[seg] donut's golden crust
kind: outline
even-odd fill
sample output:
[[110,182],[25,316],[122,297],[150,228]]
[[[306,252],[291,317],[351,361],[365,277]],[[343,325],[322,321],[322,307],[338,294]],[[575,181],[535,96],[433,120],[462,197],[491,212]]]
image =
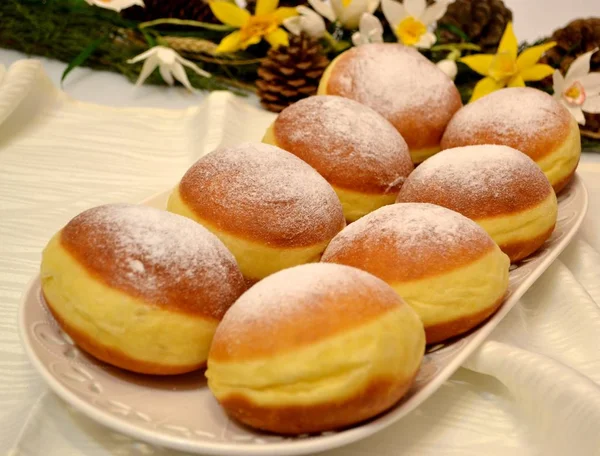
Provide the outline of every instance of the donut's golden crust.
[[305,406],[292,406],[270,407],[258,405],[240,395],[234,395],[221,399],[220,402],[232,417],[258,429],[289,435],[318,432],[343,428],[367,419],[391,407],[400,400],[409,389],[414,381],[414,377],[408,381],[400,382],[396,379],[378,378],[371,381],[369,385],[360,392],[345,400]]
[[[222,362],[258,359],[292,351],[311,344],[319,340],[333,336],[363,325],[395,309],[387,303],[398,303],[398,297],[390,287],[389,289],[376,292],[366,293],[358,289],[338,289],[335,294],[318,296],[313,299],[312,304],[320,306],[321,311],[317,314],[302,313],[295,319],[281,320],[278,324],[277,329],[278,333],[287,334],[285,338],[280,339],[277,344],[273,344],[271,339],[265,336],[265,329],[259,320],[245,323],[242,343],[231,344],[229,338],[221,335],[227,333],[227,320],[223,323],[211,345],[210,358],[215,361]],[[311,331],[306,331],[301,328],[311,327]]]
[[[333,186],[367,194],[393,194],[398,192],[403,180],[398,177],[407,177],[413,169],[409,151],[405,142],[383,117],[376,115],[372,109],[343,98],[336,100],[336,97],[316,96],[301,101],[290,106],[282,111],[273,124],[273,135],[277,146],[294,154],[312,166]],[[320,124],[323,106],[332,99],[344,107],[345,102],[353,109],[349,113],[359,115],[356,106],[361,106],[365,112],[360,114],[376,116],[381,119],[382,125],[377,124],[378,132],[385,133],[389,140],[385,146],[387,150],[378,152],[386,157],[379,162],[373,163],[372,150],[375,140],[368,142],[359,141],[360,147],[355,142],[331,133],[327,140],[320,143],[314,138],[326,133],[328,128],[335,129],[334,125]],[[313,106],[313,115],[307,115],[303,105]],[[294,133],[299,131],[315,133],[300,136]],[[348,122],[355,119],[343,119],[338,117],[339,122]],[[355,134],[366,133],[377,134],[373,131],[367,132],[356,131]],[[323,150],[325,144],[327,149]],[[364,146],[361,151],[360,146]]]
[[[385,233],[379,232],[377,236],[371,236],[367,235],[355,238],[351,248],[340,249],[333,254],[329,249],[325,251],[321,261],[342,264],[365,270],[389,283],[423,279],[427,277],[433,277],[456,270],[479,259],[497,247],[485,232],[481,231],[473,238],[471,243],[447,245],[447,261],[439,262],[439,251],[434,245],[424,243],[404,248],[401,256],[388,253],[396,251],[395,237],[394,233]],[[330,245],[337,243],[335,237]],[[373,252],[382,252],[374,256]]]
[[[442,79],[439,89],[444,88],[443,93],[438,98],[438,103],[425,105],[391,113],[382,112],[381,106],[369,103],[361,97],[359,91],[368,91],[369,75],[355,72],[357,67],[356,62],[375,56],[383,50],[387,52],[397,52],[400,57],[409,54],[414,55],[415,64],[431,64],[431,73],[441,71],[415,51],[400,44],[382,43],[355,47],[339,56],[332,62],[331,67],[327,72],[326,87],[318,92],[341,96],[352,99],[368,105],[386,117],[402,135],[412,152],[416,150],[436,148],[440,143],[444,131],[453,114],[461,108],[462,104],[459,92],[450,79]],[[413,93],[420,93],[427,89],[419,86],[419,80],[411,80]],[[401,75],[389,74],[390,80],[397,78]],[[389,93],[390,100],[399,95],[395,93]],[[399,72],[407,72],[406,68],[397,67]],[[345,84],[348,79],[352,79],[352,85]]]
[[426,326],[425,329],[427,344],[431,344],[441,342],[469,331],[488,319],[501,306],[504,301],[504,295],[490,306],[474,314],[469,315],[450,321],[442,323]]
[[[537,165],[534,173],[528,173],[523,169],[523,176],[506,181],[506,186],[501,189],[490,188],[489,198],[480,198],[474,199],[472,194],[461,190],[458,186],[437,184],[437,182],[420,183],[412,181],[410,177],[405,182],[402,189],[397,198],[396,202],[421,202],[434,204],[451,209],[473,220],[478,220],[489,217],[506,216],[519,213],[536,206],[546,200],[553,191],[552,187]],[[483,181],[486,176],[482,176]]]
[[569,174],[564,178],[553,185],[554,190],[557,194],[559,193],[566,188],[573,178],[576,172],[577,167],[579,163],[578,159],[577,164]]
[[[275,247],[290,248],[312,246],[329,240],[346,225],[341,205],[331,186],[311,168],[311,170],[322,182],[312,182],[313,185],[320,185],[323,189],[321,202],[311,201],[315,204],[310,223],[300,226],[295,223],[305,214],[290,215],[294,210],[295,205],[303,204],[297,200],[291,201],[278,200],[275,204],[272,198],[276,189],[269,189],[271,194],[255,200],[250,204],[238,198],[229,184],[248,168],[244,163],[239,163],[239,167],[227,166],[224,162],[219,160],[219,154],[225,154],[234,148],[217,150],[204,157],[194,164],[185,174],[178,187],[179,197],[199,220],[205,220],[218,230],[241,238]],[[269,145],[255,144],[255,148],[265,148],[263,152],[273,154],[273,149],[277,149],[277,153],[288,155],[298,162],[298,174],[307,173],[307,164],[287,152]],[[275,174],[279,171],[275,163],[269,172]],[[252,179],[251,171],[243,178]],[[235,202],[236,211],[230,202]],[[328,216],[314,216],[318,213]],[[276,227],[273,221],[279,222]],[[282,176],[281,181],[287,179]],[[302,196],[299,192],[297,198]]]
[[508,255],[511,260],[511,264],[517,262],[527,257],[538,250],[550,237],[554,231],[555,225],[554,225],[545,232],[528,240],[511,242],[499,245],[502,251]]
[[133,358],[118,349],[100,343],[83,332],[68,324],[53,307],[52,302],[45,298],[48,307],[54,318],[59,325],[79,347],[96,358],[111,365],[137,373],[155,375],[173,375],[191,372],[202,368],[206,366],[206,360],[200,363],[189,365],[168,365],[141,360]]
[[[227,271],[228,283],[232,286],[224,287],[218,283],[203,283],[201,275],[181,275],[176,282],[167,280],[173,272],[158,264],[148,273],[153,275],[163,284],[159,299],[149,290],[136,285],[135,281],[127,281],[123,270],[115,266],[127,260],[126,254],[115,247],[107,235],[86,221],[85,212],[67,224],[60,233],[60,245],[93,277],[100,282],[154,305],[170,310],[219,321],[232,303],[246,288],[243,277],[234,261],[221,264]],[[107,248],[97,248],[102,244]],[[223,291],[215,294],[218,289]]]

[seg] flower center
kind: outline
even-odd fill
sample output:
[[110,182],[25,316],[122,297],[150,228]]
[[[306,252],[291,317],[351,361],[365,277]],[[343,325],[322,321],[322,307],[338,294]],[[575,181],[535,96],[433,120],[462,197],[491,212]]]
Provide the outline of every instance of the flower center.
[[269,34],[277,29],[279,25],[277,18],[271,14],[265,14],[267,15],[251,16],[245,25],[240,28],[241,38],[242,41],[246,41],[255,38],[260,38]]
[[351,4],[352,0],[342,0],[342,4],[344,8],[346,8]]
[[417,44],[420,40],[423,34],[427,32],[426,26],[420,21],[411,16],[409,16],[402,20],[398,25],[396,30],[396,34],[402,43],[411,46]]
[[503,82],[515,75],[519,71],[515,60],[508,52],[504,52],[495,55],[490,66],[489,71],[489,76],[497,82]]
[[577,106],[582,106],[586,100],[586,96],[585,89],[579,81],[576,81],[570,86],[565,90],[563,92],[563,96],[570,105]]

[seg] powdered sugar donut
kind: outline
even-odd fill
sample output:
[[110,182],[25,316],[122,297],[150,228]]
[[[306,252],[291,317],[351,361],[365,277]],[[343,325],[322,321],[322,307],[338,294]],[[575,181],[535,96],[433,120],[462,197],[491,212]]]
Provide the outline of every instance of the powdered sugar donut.
[[233,256],[215,236],[196,223],[183,217],[150,207],[129,205],[108,205],[90,209],[77,216],[52,238],[43,252],[41,271],[42,289],[49,308],[65,332],[84,350],[107,363],[136,372],[162,375],[188,372],[202,367],[206,362],[209,346],[218,323],[226,311],[245,289],[244,281]]
[[201,158],[188,170],[169,199],[168,210],[188,217],[200,223],[217,235],[235,256],[241,270],[248,282],[253,283],[281,269],[319,260],[321,254],[332,237],[346,225],[340,202],[331,186],[310,166],[292,154],[272,145],[247,143],[235,146],[221,148]]
[[378,43],[355,47],[338,56],[327,69],[320,82],[318,93],[323,94],[337,95],[353,99],[374,109],[391,122],[402,135],[409,147],[414,164],[419,163],[440,150],[440,142],[445,128],[453,115],[462,105],[459,93],[453,82],[438,68],[415,49],[396,43]]
[[425,343],[423,326],[415,312],[401,300],[387,284],[366,272],[345,266],[329,264],[309,264],[281,271],[256,284],[229,309],[217,331],[210,352],[206,374],[211,391],[230,415],[248,425],[265,430],[285,434],[297,434],[326,431],[351,425],[372,417],[394,405],[410,388],[423,358]]
[[314,96],[302,100],[288,107],[282,111],[267,132],[263,141],[280,147],[294,154],[315,168],[333,187],[341,201],[346,219],[353,221],[382,206],[393,203],[404,180],[413,169],[408,146],[393,125],[371,108],[349,99],[335,96]]
[[475,221],[488,232],[491,237],[510,258],[513,263],[526,257],[539,248],[553,232],[557,216],[557,199],[550,183],[536,163],[523,153],[509,147],[493,145],[480,145],[445,150],[427,160],[412,173],[405,183],[398,197],[398,202],[420,202],[436,204],[456,211]]
[[464,107],[452,118],[442,139],[442,148],[446,149],[479,144],[493,144],[509,146],[526,154],[536,162],[545,174],[557,193],[566,186],[574,174],[578,164],[581,152],[580,134],[578,125],[567,109],[551,96],[539,90],[531,88],[506,88],[488,95]]
[[400,203],[381,208],[351,224],[333,239],[323,255],[322,261],[347,265],[362,269],[384,280],[417,312],[425,327],[427,343],[438,342],[466,332],[488,318],[502,303],[508,286],[509,259],[480,226],[458,213],[436,205],[421,203]]

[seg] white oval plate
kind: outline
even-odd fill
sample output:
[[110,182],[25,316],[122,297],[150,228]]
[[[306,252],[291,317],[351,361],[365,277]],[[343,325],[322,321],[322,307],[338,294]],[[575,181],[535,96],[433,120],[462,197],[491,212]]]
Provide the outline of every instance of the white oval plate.
[[[298,455],[314,453],[348,444],[367,437],[399,420],[432,395],[485,339],[528,289],[568,244],[581,224],[587,209],[587,192],[580,178],[576,177],[573,182],[560,196],[557,227],[551,239],[534,255],[511,270],[508,298],[496,314],[477,330],[448,344],[432,347],[425,358],[414,386],[402,401],[387,412],[365,423],[343,431],[293,437],[281,437],[257,432],[241,426],[228,418],[211,395],[200,372],[175,377],[159,378],[128,373],[100,362],[80,351],[59,328],[48,311],[41,293],[39,275],[30,283],[23,297],[20,310],[20,329],[26,350],[34,366],[58,395],[91,418],[115,430],[157,445],[192,452],[217,455]],[[164,209],[169,191],[147,200],[143,203]]]

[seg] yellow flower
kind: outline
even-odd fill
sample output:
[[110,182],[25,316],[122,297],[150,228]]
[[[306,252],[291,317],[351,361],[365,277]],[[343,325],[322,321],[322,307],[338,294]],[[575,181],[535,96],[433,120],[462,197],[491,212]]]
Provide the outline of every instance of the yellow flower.
[[259,43],[264,37],[272,47],[288,46],[288,35],[280,26],[285,19],[297,15],[295,8],[278,8],[278,0],[258,0],[256,4],[256,11],[254,17],[247,11],[230,2],[221,0],[216,0],[209,3],[211,9],[214,15],[223,23],[240,29],[223,38],[216,50],[217,53],[226,53],[246,49],[248,46]]
[[551,75],[554,69],[548,65],[537,63],[545,52],[556,45],[555,41],[528,48],[518,55],[518,43],[512,27],[512,23],[508,23],[501,40],[496,54],[478,54],[465,57],[459,60],[478,73],[486,77],[482,79],[476,84],[470,102],[474,101],[490,93],[505,87],[520,87],[525,86],[525,81],[537,81]]

